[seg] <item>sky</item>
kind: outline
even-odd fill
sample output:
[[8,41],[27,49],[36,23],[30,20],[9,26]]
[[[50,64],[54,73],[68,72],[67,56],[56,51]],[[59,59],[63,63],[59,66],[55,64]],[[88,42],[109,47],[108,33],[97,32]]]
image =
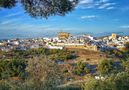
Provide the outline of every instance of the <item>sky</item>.
[[21,35],[22,38],[26,33],[26,37],[31,37],[32,32],[33,34],[33,36],[43,36],[39,34],[51,35],[52,33],[56,33],[62,31],[73,33],[86,33],[84,32],[91,33],[97,33],[114,32],[123,32],[127,34],[129,34],[129,0],[80,0],[80,1],[76,8],[71,12],[70,12],[64,16],[52,16],[47,19],[33,18],[27,13],[26,14],[24,8],[19,5],[11,9],[0,9],[0,32],[1,36],[0,39],[1,39],[9,37],[14,37],[12,36],[13,34],[15,38]]

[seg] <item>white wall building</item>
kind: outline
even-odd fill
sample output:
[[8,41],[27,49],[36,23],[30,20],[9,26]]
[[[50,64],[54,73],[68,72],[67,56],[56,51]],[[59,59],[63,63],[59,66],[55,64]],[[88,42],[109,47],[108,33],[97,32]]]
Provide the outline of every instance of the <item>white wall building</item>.
[[53,49],[59,49],[61,50],[65,47],[54,46],[49,45],[48,48]]

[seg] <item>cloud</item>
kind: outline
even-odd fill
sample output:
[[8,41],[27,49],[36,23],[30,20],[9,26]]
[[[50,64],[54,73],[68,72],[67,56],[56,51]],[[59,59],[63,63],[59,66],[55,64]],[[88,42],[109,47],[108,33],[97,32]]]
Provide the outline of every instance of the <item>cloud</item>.
[[109,10],[114,9],[116,7],[111,6],[113,7],[109,7],[105,9]]
[[82,16],[81,19],[87,19],[96,18],[96,16],[95,15],[91,15],[89,16]]
[[5,25],[5,24],[9,24],[20,20],[20,18],[15,18],[17,19],[6,20],[1,22],[0,24]]
[[129,29],[129,25],[124,25],[126,26],[121,26],[121,28],[125,29]]
[[117,4],[115,3],[106,3],[102,5],[97,9],[101,9],[108,8],[110,6]]
[[113,6],[117,3],[109,3],[110,0],[81,0],[78,6],[76,7],[82,9],[89,9],[90,8],[95,9],[93,8],[98,9],[104,9],[109,10],[114,9],[115,6]]
[[93,8],[96,6],[89,4],[91,5],[87,4],[89,5],[80,5],[76,8],[84,9]]
[[4,16],[6,17],[10,17],[22,14],[22,12],[16,12],[18,13],[14,13]]
[[93,3],[93,0],[81,0],[80,3],[81,4]]
[[110,0],[100,0],[100,2],[108,2]]
[[95,6],[95,1],[93,0],[80,0],[80,2],[78,6],[76,7],[78,8],[85,9],[90,8],[94,8]]

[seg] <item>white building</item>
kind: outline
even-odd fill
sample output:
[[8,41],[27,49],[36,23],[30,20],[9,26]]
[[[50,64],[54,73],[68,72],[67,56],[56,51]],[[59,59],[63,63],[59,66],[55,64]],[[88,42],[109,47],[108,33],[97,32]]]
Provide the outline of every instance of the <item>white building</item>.
[[54,46],[49,45],[48,48],[53,49],[59,49],[61,50],[65,47]]

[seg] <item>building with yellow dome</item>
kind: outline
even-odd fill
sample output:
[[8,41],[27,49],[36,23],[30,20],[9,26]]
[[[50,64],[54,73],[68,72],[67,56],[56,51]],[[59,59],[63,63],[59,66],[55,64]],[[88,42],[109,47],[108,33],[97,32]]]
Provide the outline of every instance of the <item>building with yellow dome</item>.
[[58,33],[58,37],[60,40],[67,39],[73,35],[71,34],[66,32],[62,32],[62,31]]
[[112,38],[116,38],[118,36],[114,33],[112,33]]

